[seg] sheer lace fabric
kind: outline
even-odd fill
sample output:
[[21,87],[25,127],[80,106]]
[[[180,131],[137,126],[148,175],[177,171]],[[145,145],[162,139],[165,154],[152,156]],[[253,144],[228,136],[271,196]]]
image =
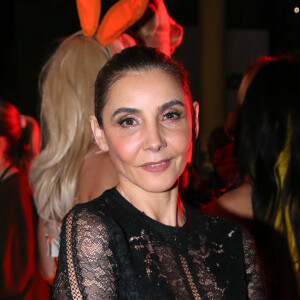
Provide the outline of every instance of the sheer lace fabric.
[[53,293],[54,299],[194,299],[210,300],[227,299],[263,299],[263,295],[260,274],[255,251],[251,238],[240,227],[216,217],[198,213],[186,205],[187,220],[184,226],[179,228],[164,225],[148,217],[130,204],[114,189],[106,192],[100,197],[91,202],[75,206],[64,219],[62,228],[60,253]]

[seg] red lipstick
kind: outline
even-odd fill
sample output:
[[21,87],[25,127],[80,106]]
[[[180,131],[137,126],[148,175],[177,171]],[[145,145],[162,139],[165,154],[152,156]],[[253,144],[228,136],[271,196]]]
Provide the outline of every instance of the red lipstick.
[[153,162],[146,163],[140,166],[142,168],[147,171],[152,172],[161,172],[165,170],[170,166],[171,160],[161,160],[163,161]]

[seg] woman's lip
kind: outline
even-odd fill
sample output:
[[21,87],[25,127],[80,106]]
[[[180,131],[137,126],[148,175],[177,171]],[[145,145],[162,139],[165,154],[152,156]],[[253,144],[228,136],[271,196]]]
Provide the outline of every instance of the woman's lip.
[[163,171],[169,167],[171,160],[169,159],[165,160],[164,160],[157,162],[152,162],[146,163],[140,166],[142,168],[147,171],[152,172],[159,172]]

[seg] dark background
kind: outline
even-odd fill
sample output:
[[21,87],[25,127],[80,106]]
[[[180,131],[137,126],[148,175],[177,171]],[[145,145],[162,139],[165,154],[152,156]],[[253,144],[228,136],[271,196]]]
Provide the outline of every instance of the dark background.
[[[75,0],[1,0],[0,23],[1,32],[0,63],[1,68],[0,77],[0,98],[10,101],[17,106],[23,114],[29,114],[38,118],[39,108],[38,75],[43,65],[59,43],[60,39],[80,30]],[[299,28],[300,14],[294,14],[294,7],[300,4],[300,0],[225,0],[225,18],[226,22],[224,30],[231,29],[264,29],[269,31],[269,55],[291,52],[300,48],[300,32]],[[164,0],[170,15],[180,24],[184,27],[198,27],[198,0]],[[182,55],[185,51],[184,47],[180,50]],[[197,57],[192,58],[196,61]]]

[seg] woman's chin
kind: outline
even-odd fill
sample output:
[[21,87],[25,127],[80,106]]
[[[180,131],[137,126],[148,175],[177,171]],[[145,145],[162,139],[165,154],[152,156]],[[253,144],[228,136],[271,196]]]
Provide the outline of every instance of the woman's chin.
[[177,189],[177,180],[170,182],[150,182],[146,184],[144,184],[140,187],[144,190],[151,193],[163,193],[168,192],[174,189],[174,188]]

